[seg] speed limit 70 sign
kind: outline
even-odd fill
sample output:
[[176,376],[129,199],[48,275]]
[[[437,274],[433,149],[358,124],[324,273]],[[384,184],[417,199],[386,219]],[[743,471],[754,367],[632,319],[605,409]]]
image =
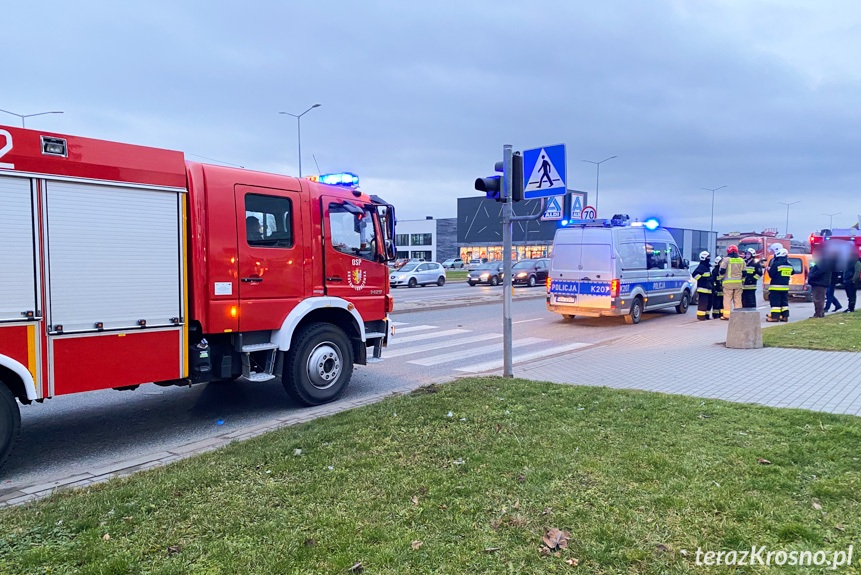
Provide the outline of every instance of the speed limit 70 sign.
[[597,214],[595,208],[590,206],[586,206],[582,211],[581,216],[582,219],[597,219]]

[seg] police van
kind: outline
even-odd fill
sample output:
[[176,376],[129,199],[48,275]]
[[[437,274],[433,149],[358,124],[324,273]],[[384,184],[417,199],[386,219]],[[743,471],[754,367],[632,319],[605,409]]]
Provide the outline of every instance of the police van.
[[644,312],[674,307],[679,314],[686,314],[694,289],[688,261],[682,258],[681,252],[671,234],[654,220],[631,223],[628,215],[618,215],[610,220],[573,220],[557,230],[554,240],[547,289],[547,309],[568,319],[578,316],[624,316],[629,324],[638,324]]

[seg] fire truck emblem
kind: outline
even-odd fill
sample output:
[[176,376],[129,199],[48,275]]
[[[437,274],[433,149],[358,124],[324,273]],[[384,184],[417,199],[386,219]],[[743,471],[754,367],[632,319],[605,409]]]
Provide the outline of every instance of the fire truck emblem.
[[354,268],[348,275],[348,282],[350,286],[354,289],[358,291],[365,287],[366,279],[366,272],[358,268]]

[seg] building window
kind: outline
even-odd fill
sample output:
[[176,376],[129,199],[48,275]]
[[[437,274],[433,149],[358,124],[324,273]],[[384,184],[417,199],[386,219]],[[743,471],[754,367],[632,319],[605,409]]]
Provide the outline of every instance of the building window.
[[407,251],[397,251],[396,256],[399,259],[405,259],[409,258],[409,252]]
[[422,259],[428,261],[432,260],[432,253],[429,251],[412,251],[412,259]]
[[433,244],[433,238],[432,234],[411,234],[411,245],[416,246],[429,246]]
[[396,246],[409,246],[409,234],[396,234],[395,242]]

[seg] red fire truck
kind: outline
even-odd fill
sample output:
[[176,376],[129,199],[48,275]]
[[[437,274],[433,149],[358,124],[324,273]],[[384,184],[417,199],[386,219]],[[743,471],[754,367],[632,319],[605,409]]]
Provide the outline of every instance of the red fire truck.
[[824,229],[817,233],[811,234],[809,240],[812,250],[828,241],[835,240],[848,242],[854,245],[861,256],[861,231],[856,228],[846,228],[842,229]]
[[258,383],[280,377],[289,396],[306,406],[332,401],[344,393],[355,364],[365,364],[380,356],[392,332],[388,314],[392,309],[386,261],[394,259],[394,209],[390,204],[350,187],[333,186],[291,177],[189,162],[178,152],[15,128],[0,128],[0,433],[0,465],[6,459],[21,426],[17,400],[24,404],[66,394],[111,388],[125,391],[146,383],[177,385],[242,378]]

